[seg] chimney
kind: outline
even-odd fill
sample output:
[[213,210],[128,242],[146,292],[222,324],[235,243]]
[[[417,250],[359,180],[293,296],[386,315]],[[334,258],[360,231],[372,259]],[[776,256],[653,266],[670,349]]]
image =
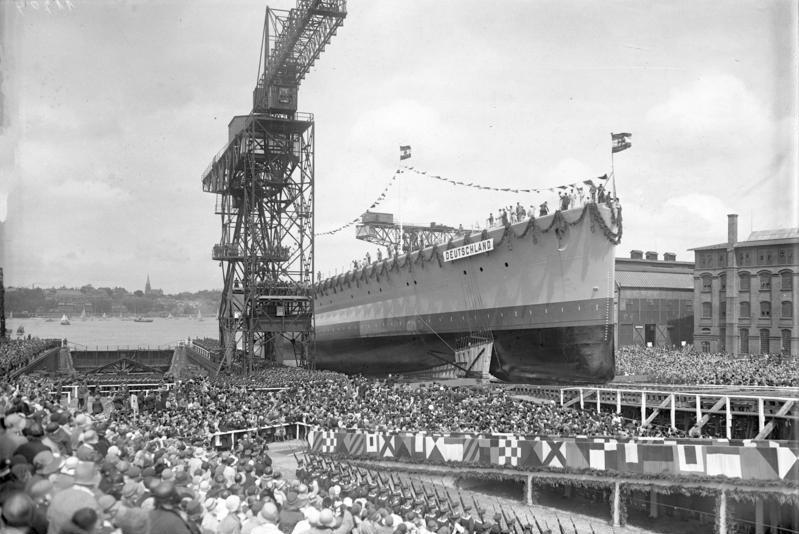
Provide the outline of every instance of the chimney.
[[732,247],[737,243],[738,239],[738,227],[737,222],[738,214],[728,214],[728,246]]
[[650,260],[657,261],[658,259],[658,253],[654,251],[647,251],[645,257],[646,255],[646,260]]
[[633,259],[643,259],[643,252],[639,250],[631,250],[630,254],[630,258]]
[[676,254],[671,252],[664,252],[663,257],[663,261],[668,262],[672,262],[676,261]]

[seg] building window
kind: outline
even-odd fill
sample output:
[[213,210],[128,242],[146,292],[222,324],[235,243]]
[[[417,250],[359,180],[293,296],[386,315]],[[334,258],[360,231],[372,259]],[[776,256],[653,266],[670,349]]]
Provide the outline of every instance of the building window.
[[701,349],[703,353],[710,353],[710,342],[708,341],[702,341],[701,345]]
[[785,249],[779,249],[778,255],[779,257],[779,263],[782,264],[786,264],[786,253]]
[[792,290],[793,273],[789,272],[784,272],[780,274],[781,278],[781,289],[784,291],[788,291]]
[[781,318],[792,318],[792,302],[790,301],[783,301],[781,304]]
[[771,273],[762,273],[759,275],[760,285],[760,290],[771,290]]
[[781,333],[782,343],[782,353],[790,355],[791,353],[791,330],[787,329],[783,329]]
[[703,287],[703,291],[710,292],[712,289],[712,276],[708,275],[707,275],[703,277],[702,281]]
[[744,354],[748,354],[749,350],[749,329],[739,329],[740,347],[740,353]]
[[750,316],[750,303],[747,301],[741,301],[740,304],[740,317],[743,318],[749,318]]
[[760,329],[760,354],[769,354],[769,329]]
[[719,303],[719,315],[720,319],[725,319],[726,317],[726,303],[727,302],[723,301]]
[[712,303],[708,302],[703,302],[702,305],[702,318],[711,318],[712,316]]
[[740,284],[739,284],[741,292],[742,291],[749,291],[750,289],[750,277],[749,273],[741,273],[739,278]]
[[726,328],[720,328],[719,331],[719,341],[718,345],[719,349],[719,352],[725,352],[726,350]]
[[767,301],[761,301],[760,304],[760,318],[770,318],[771,316],[771,303]]
[[721,267],[725,267],[726,265],[726,254],[724,253],[720,253],[718,259],[718,265]]
[[725,275],[721,275],[719,276],[720,292],[725,292],[726,290],[726,277]]

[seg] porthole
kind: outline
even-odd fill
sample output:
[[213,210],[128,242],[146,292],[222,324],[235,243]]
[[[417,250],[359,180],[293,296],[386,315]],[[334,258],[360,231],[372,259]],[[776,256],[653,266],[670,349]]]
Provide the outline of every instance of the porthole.
[[507,269],[509,266],[508,262],[505,262],[504,264]]
[[467,275],[467,271],[465,269],[463,272],[464,275]]
[[483,272],[484,271],[483,267],[481,267],[479,268],[480,272]]
[[414,281],[414,285],[417,285],[417,281],[415,279]]
[[410,285],[409,282],[406,282],[406,286],[409,286]]

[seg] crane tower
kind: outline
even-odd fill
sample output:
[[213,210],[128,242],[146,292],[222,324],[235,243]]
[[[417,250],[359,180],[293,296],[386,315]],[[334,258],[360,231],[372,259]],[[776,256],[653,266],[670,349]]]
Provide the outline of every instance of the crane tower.
[[297,7],[287,11],[267,8],[262,39],[262,56],[250,114],[232,118],[228,128],[228,141],[202,175],[203,190],[216,195],[215,211],[221,218],[221,240],[213,246],[212,259],[221,263],[224,282],[219,311],[220,340],[224,353],[219,369],[231,366],[239,355],[246,369],[252,369],[253,358],[262,357],[273,360],[285,349],[294,353],[290,356],[303,365],[311,365],[314,331],[313,301],[311,294],[314,266],[314,119],[312,114],[297,111],[298,87],[346,17],[346,0],[298,0]]

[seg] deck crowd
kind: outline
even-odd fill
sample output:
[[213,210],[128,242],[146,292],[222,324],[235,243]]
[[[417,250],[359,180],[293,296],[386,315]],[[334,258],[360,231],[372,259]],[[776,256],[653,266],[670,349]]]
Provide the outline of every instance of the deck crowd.
[[0,341],[0,376],[5,376],[23,367],[43,351],[53,347],[59,346],[60,342],[57,340],[44,340],[36,338],[30,339],[6,340]]

